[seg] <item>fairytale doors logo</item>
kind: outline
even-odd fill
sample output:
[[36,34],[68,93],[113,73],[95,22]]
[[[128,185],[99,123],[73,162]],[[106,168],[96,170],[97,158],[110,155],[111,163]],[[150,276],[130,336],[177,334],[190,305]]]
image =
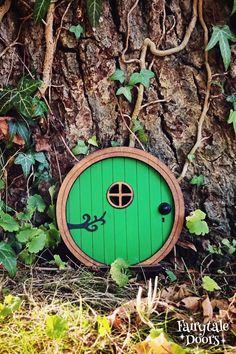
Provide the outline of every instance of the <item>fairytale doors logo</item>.
[[197,322],[192,322],[188,323],[183,320],[176,321],[178,326],[177,331],[181,333],[180,338],[184,341],[186,346],[198,344],[217,346],[225,343],[224,332],[227,332],[229,329],[229,324],[225,323],[221,320],[216,322],[209,322],[205,324]]

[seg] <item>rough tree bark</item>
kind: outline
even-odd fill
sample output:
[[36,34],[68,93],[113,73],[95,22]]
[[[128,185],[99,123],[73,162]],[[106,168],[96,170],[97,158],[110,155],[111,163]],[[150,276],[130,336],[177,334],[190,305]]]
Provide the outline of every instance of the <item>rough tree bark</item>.
[[[125,65],[120,58],[124,48],[127,29],[127,14],[135,0],[104,0],[100,26],[93,32],[86,19],[83,1],[73,0],[65,16],[54,57],[52,75],[52,84],[47,95],[52,112],[49,116],[49,125],[42,123],[35,131],[33,138],[37,141],[42,136],[50,146],[47,156],[51,162],[53,177],[59,181],[59,175],[65,176],[75,162],[66,148],[61,138],[63,136],[68,146],[72,148],[78,139],[87,139],[93,135],[97,136],[100,148],[108,147],[113,139],[127,146],[129,133],[120,115],[115,94],[117,86],[107,78],[120,66],[128,75],[135,69],[135,65]],[[187,48],[178,54],[162,58],[155,58],[153,67],[156,77],[149,90],[145,90],[144,103],[160,99],[165,101],[145,107],[138,118],[144,125],[150,141],[145,148],[167,164],[178,178],[188,153],[196,140],[197,124],[203,104],[206,85],[206,74],[204,64],[203,30],[198,21]],[[214,240],[220,237],[236,237],[236,231],[236,184],[235,173],[236,141],[232,127],[226,123],[230,107],[217,87],[213,86],[209,112],[206,118],[203,131],[204,141],[181,184],[184,193],[187,213],[199,207],[206,211],[211,229],[210,239]],[[15,0],[0,26],[0,53],[15,40],[24,16],[24,22],[16,45],[6,51],[0,62],[1,85],[14,84],[23,72],[29,71],[37,78],[41,78],[45,53],[44,23],[36,27],[28,16],[32,11],[33,1]],[[131,31],[127,58],[138,58],[143,41],[147,36],[163,49],[178,45],[183,37],[192,14],[192,0],[140,0],[130,19]],[[236,91],[236,45],[232,49],[232,63],[230,71],[226,75],[217,49],[210,52],[210,63],[213,74],[221,74],[213,79],[224,84],[226,93],[231,94]],[[209,0],[204,2],[204,15],[208,28],[216,24],[224,24],[229,20],[230,9],[224,0]],[[54,22],[55,37],[68,2],[57,1]],[[188,182],[194,174],[204,174],[206,185],[198,190]],[[69,30],[70,25],[82,24],[86,30],[78,42]],[[132,112],[133,106],[120,99],[120,104],[123,112],[128,114]],[[147,55],[148,62],[152,62],[152,55]],[[8,193],[14,193],[14,183]]]

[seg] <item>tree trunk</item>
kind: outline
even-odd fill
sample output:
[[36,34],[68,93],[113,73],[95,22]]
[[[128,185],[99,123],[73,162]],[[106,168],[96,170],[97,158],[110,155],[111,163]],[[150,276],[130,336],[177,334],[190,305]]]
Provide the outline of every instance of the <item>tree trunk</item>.
[[[123,145],[129,145],[129,132],[120,114],[115,93],[118,87],[118,83],[108,80],[109,76],[119,67],[125,71],[128,78],[134,70],[140,69],[134,64],[127,65],[122,62],[121,54],[124,49],[127,32],[127,14],[136,0],[103,0],[103,11],[99,26],[94,32],[87,20],[83,1],[75,0],[71,2],[61,25],[61,20],[69,3],[65,1],[57,2],[54,20],[54,39],[62,26],[54,56],[51,85],[46,96],[52,109],[47,122],[40,121],[37,127],[33,129],[33,139],[36,143],[43,137],[50,147],[47,155],[51,165],[51,173],[56,180],[63,178],[76,162],[63,142],[62,137],[70,149],[75,145],[78,139],[86,140],[93,135],[97,136],[100,148],[111,146],[111,141],[117,141]],[[142,110],[138,118],[144,125],[149,141],[145,149],[167,164],[178,178],[188,155],[196,140],[197,124],[204,102],[206,87],[206,72],[204,62],[204,36],[202,27],[198,21],[186,48],[178,54],[156,58],[149,53],[147,57],[148,65],[154,60],[153,69],[155,76],[149,89],[145,91],[143,104],[161,99],[165,102],[153,103]],[[212,85],[210,105],[203,127],[204,140],[197,152],[195,160],[190,164],[185,178],[181,183],[186,205],[186,213],[199,208],[206,211],[210,228],[209,237],[212,241],[236,236],[236,212],[235,208],[236,174],[235,160],[236,152],[235,136],[232,126],[227,123],[230,106],[224,97],[236,91],[236,46],[232,45],[232,62],[230,71],[225,74],[218,48],[209,51],[209,59],[212,73],[217,75],[212,79],[224,85],[225,95],[217,85]],[[18,44],[10,47],[0,59],[1,86],[8,84],[13,85],[23,74],[29,72],[36,78],[42,78],[45,46],[44,24],[35,25],[29,16],[32,12],[34,1],[15,0],[0,25],[1,30],[0,53],[13,42],[19,33]],[[148,36],[161,50],[180,45],[192,15],[192,0],[141,0],[130,16],[130,39],[126,58],[139,58],[140,52],[144,39]],[[212,25],[225,24],[229,21],[231,3],[221,0],[204,1],[204,18],[210,31]],[[70,26],[80,24],[86,28],[80,39],[76,40],[74,34],[69,32]],[[192,175],[205,175],[205,185],[199,188],[189,183]],[[120,106],[124,114],[131,115],[134,105],[119,97]],[[16,186],[13,182],[8,193],[13,194]]]

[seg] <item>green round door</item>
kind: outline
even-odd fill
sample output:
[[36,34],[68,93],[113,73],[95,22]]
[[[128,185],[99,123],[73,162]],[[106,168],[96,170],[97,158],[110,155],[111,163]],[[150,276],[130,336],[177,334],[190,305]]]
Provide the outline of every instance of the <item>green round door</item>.
[[66,221],[69,232],[75,244],[89,257],[98,262],[110,265],[115,259],[120,258],[126,259],[130,265],[140,263],[153,256],[166,242],[171,232],[174,223],[175,207],[171,191],[165,180],[156,170],[146,163],[136,159],[121,156],[103,159],[91,165],[82,172],[74,182],[69,192],[66,204]]

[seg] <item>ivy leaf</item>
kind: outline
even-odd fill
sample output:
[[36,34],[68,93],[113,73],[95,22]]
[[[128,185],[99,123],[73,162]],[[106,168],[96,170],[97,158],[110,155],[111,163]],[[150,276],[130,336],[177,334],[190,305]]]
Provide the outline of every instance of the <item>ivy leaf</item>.
[[236,12],[236,0],[234,0],[233,7],[232,11],[231,16]]
[[87,154],[89,149],[88,147],[83,140],[78,140],[77,144],[72,150],[72,151],[74,155],[81,155],[79,154],[85,155]]
[[197,185],[199,187],[203,185],[204,183],[204,176],[202,175],[196,176],[198,175],[194,175],[190,182],[190,184],[195,185]]
[[45,246],[46,240],[46,235],[42,230],[38,230],[40,231],[37,236],[34,237],[27,245],[28,249],[30,253],[37,253],[42,250]]
[[149,139],[148,138],[147,134],[145,133],[144,128],[139,130],[138,129],[137,135],[138,139],[142,142],[140,143],[147,144]]
[[104,336],[111,333],[111,329],[109,321],[107,317],[103,316],[97,316],[98,331],[99,335]]
[[15,122],[11,120],[8,122],[9,134],[9,142],[12,143],[15,136],[17,132],[17,127]]
[[35,80],[26,76],[19,81],[17,88],[21,95],[28,96],[32,95],[42,84],[44,82],[40,80]]
[[77,40],[78,39],[79,39],[81,35],[84,31],[84,28],[79,24],[76,26],[71,26],[69,30],[72,34],[73,32]]
[[111,264],[110,273],[112,278],[116,283],[119,287],[121,287],[125,286],[128,282],[129,278],[127,272],[129,265],[124,259],[118,258]]
[[30,96],[26,96],[19,93],[16,100],[15,106],[16,108],[21,114],[27,118],[31,118],[33,115],[33,108],[32,97]]
[[122,84],[125,80],[125,75],[124,71],[120,69],[116,69],[116,71],[108,78],[112,81],[118,81]]
[[0,91],[0,113],[5,114],[13,107],[15,103],[18,96],[18,91],[15,89],[6,89],[2,91]]
[[30,143],[29,130],[25,123],[21,121],[17,121],[13,124],[15,124],[17,131],[17,132],[25,142],[28,146]]
[[206,290],[211,292],[216,290],[220,290],[221,289],[219,285],[210,277],[208,276],[204,276],[202,280],[202,287]]
[[0,262],[7,271],[11,277],[14,277],[16,273],[17,269],[16,264],[16,255],[14,251],[10,245],[2,241],[1,243],[0,241]]
[[21,165],[23,172],[26,178],[29,174],[32,166],[35,164],[35,160],[33,154],[29,152],[30,153],[20,153],[16,158],[14,163],[20,165]]
[[97,141],[97,137],[94,135],[88,140],[88,144],[98,147]]
[[197,235],[204,235],[210,232],[207,224],[204,220],[206,216],[206,214],[199,209],[195,210],[196,211],[191,212],[190,216],[186,217],[187,222],[186,225],[190,233],[193,233]]
[[35,96],[32,100],[33,109],[33,113],[32,117],[38,117],[42,116],[48,112],[48,108],[45,102],[41,100],[40,99],[39,97]]
[[140,130],[143,129],[143,125],[137,118],[134,122],[132,129],[133,132],[135,133]]
[[193,162],[195,160],[196,156],[193,154],[188,154],[187,157],[190,162]]
[[227,99],[226,97],[227,102],[234,103],[236,103],[236,96],[234,93],[233,95],[227,96]]
[[230,114],[228,120],[228,124],[233,124],[233,126],[235,134],[236,134],[236,111],[231,109],[230,112]]
[[131,91],[133,87],[131,86],[123,86],[125,87],[120,87],[116,92],[117,97],[119,95],[124,95],[126,99],[130,102],[132,101],[132,95]]
[[68,329],[68,325],[66,320],[61,317],[57,315],[51,315],[47,317],[46,324],[46,334],[52,339],[57,339],[63,337],[66,333]]
[[19,226],[15,219],[10,215],[6,213],[4,213],[1,209],[0,212],[0,227],[5,231],[14,232],[12,231],[17,231],[19,230]]
[[47,12],[48,9],[50,4],[51,0],[36,0],[33,13],[33,16],[35,24],[38,24],[44,17]]
[[96,28],[99,23],[100,15],[101,17],[102,7],[102,0],[86,0],[86,4],[88,17],[90,23],[93,28]]
[[47,169],[49,165],[46,157],[44,153],[42,152],[34,152],[32,153],[35,160],[36,161],[40,163],[40,170],[43,170],[45,168]]
[[38,194],[34,194],[28,198],[27,205],[27,209],[31,211],[39,210],[37,211],[41,212],[45,212],[44,211],[46,207],[46,203],[45,205],[43,198]]
[[231,31],[229,27],[230,26],[225,25],[223,26],[214,26],[213,28],[213,32],[210,40],[206,48],[206,50],[210,50],[211,49],[218,43],[220,48],[221,55],[224,63],[225,70],[228,70],[230,64],[231,58],[231,52],[229,44],[229,41],[236,42],[236,37]]
[[0,179],[0,191],[2,191],[5,187],[5,183],[3,179]]
[[137,119],[134,123],[132,129],[133,132],[136,133],[137,136],[140,141],[145,144],[148,142],[148,137],[145,132],[143,124]]
[[139,72],[141,73],[133,73],[130,78],[128,85],[133,86],[139,83],[143,84],[146,88],[149,88],[150,84],[150,79],[154,77],[155,77],[155,75],[153,71],[147,69],[143,69]]

